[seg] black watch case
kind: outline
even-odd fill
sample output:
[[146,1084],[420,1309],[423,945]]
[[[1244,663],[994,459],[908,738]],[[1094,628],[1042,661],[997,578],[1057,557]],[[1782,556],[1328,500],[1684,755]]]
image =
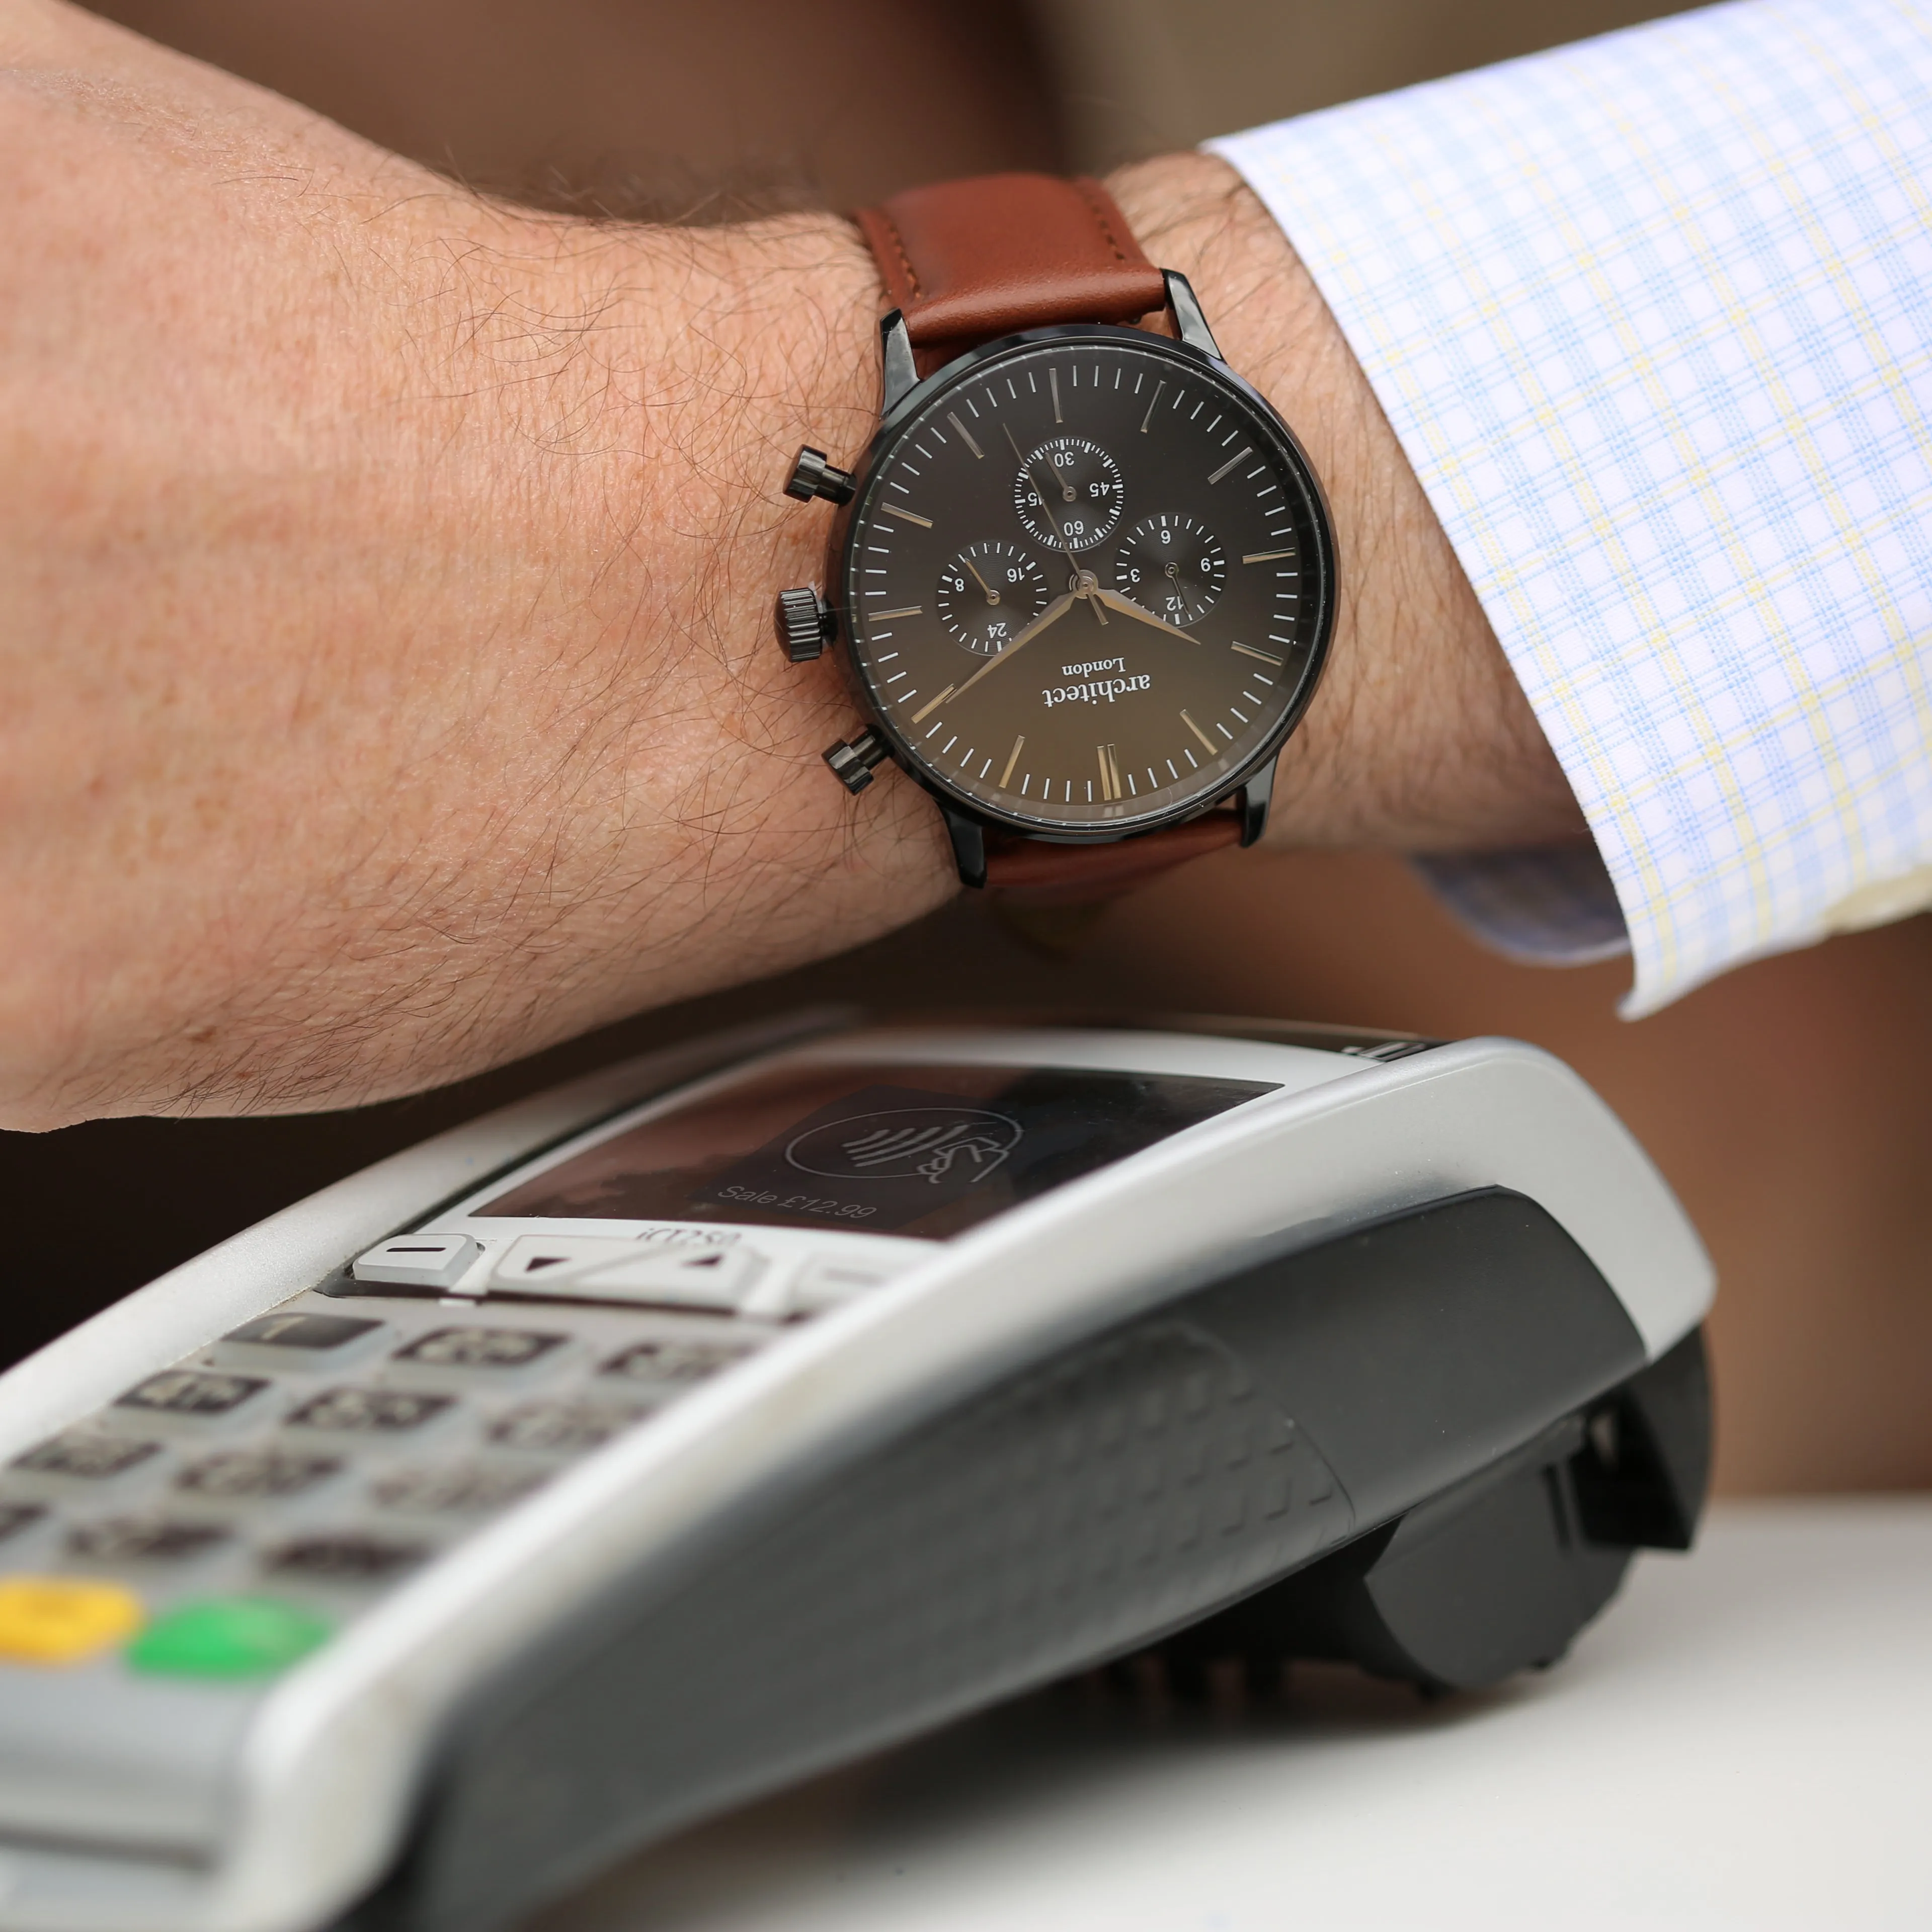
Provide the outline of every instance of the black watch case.
[[933,796],[946,819],[963,880],[982,883],[988,832],[1072,844],[1104,844],[1184,822],[1235,800],[1245,845],[1264,828],[1276,757],[1314,695],[1332,634],[1336,565],[1333,530],[1316,475],[1293,434],[1262,395],[1226,364],[1185,278],[1166,273],[1174,336],[1094,323],[1036,328],[986,342],[920,379],[902,314],[883,320],[884,398],[880,428],[850,478],[817,459],[809,494],[844,498],[830,538],[829,597],[788,621],[844,641],[847,670],[866,728],[826,753],[827,763],[856,791],[888,755]]

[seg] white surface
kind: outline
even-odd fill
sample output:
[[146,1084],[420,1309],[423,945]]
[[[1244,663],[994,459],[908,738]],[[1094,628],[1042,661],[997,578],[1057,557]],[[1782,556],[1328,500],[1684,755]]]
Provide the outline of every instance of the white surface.
[[1646,1928],[1862,1932],[1932,1924],[1932,1499],[1732,1506],[1718,1513],[1694,1557],[1642,1559],[1624,1595],[1558,1670],[1491,1696],[1425,1706],[1407,1692],[1324,1669],[1306,1670],[1289,1699],[1219,1718],[1059,1694],[1034,1700],[766,1803],[658,1849],[535,1923],[530,1932],[1329,1932],[1331,1928]]

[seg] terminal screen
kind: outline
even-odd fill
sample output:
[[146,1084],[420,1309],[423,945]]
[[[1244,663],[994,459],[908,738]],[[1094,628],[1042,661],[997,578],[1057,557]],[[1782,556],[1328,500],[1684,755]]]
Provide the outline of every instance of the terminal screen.
[[1108,1071],[983,1065],[881,1065],[779,1067],[628,1129],[530,1178],[475,1211],[487,1217],[662,1220],[836,1228],[936,1239],[950,1236],[1276,1088],[1274,1083]]

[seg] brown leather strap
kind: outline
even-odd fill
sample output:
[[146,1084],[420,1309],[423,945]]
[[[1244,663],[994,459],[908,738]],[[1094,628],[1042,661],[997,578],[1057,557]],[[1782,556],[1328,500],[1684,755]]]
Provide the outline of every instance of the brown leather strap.
[[908,190],[856,218],[884,276],[890,303],[902,310],[922,374],[974,344],[1027,328],[1082,322],[1133,322],[1166,304],[1163,278],[1142,254],[1112,200],[1096,181],[1010,173]]
[[1135,889],[1176,866],[1240,842],[1240,823],[1236,812],[1215,812],[1176,826],[1100,845],[1056,844],[1022,838],[988,850],[986,884],[1024,904],[1064,907],[1103,902]]
[[[920,374],[927,374],[976,343],[1027,328],[1082,322],[1135,323],[1166,306],[1164,278],[1142,254],[1111,196],[1095,180],[1011,173],[910,189],[856,217],[884,276],[889,304],[903,312]],[[1238,815],[1220,811],[1173,827],[1101,845],[1058,845],[1016,837],[988,849],[986,883],[1021,908],[1060,908],[1097,905],[1205,852],[1239,842]]]

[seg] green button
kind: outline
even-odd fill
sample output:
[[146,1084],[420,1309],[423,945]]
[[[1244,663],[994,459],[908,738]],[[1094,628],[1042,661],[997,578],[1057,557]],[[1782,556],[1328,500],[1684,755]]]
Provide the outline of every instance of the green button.
[[269,1598],[235,1598],[186,1604],[157,1616],[127,1648],[127,1659],[135,1670],[148,1673],[232,1678],[268,1675],[289,1666],[320,1645],[331,1633],[328,1622],[307,1610]]

